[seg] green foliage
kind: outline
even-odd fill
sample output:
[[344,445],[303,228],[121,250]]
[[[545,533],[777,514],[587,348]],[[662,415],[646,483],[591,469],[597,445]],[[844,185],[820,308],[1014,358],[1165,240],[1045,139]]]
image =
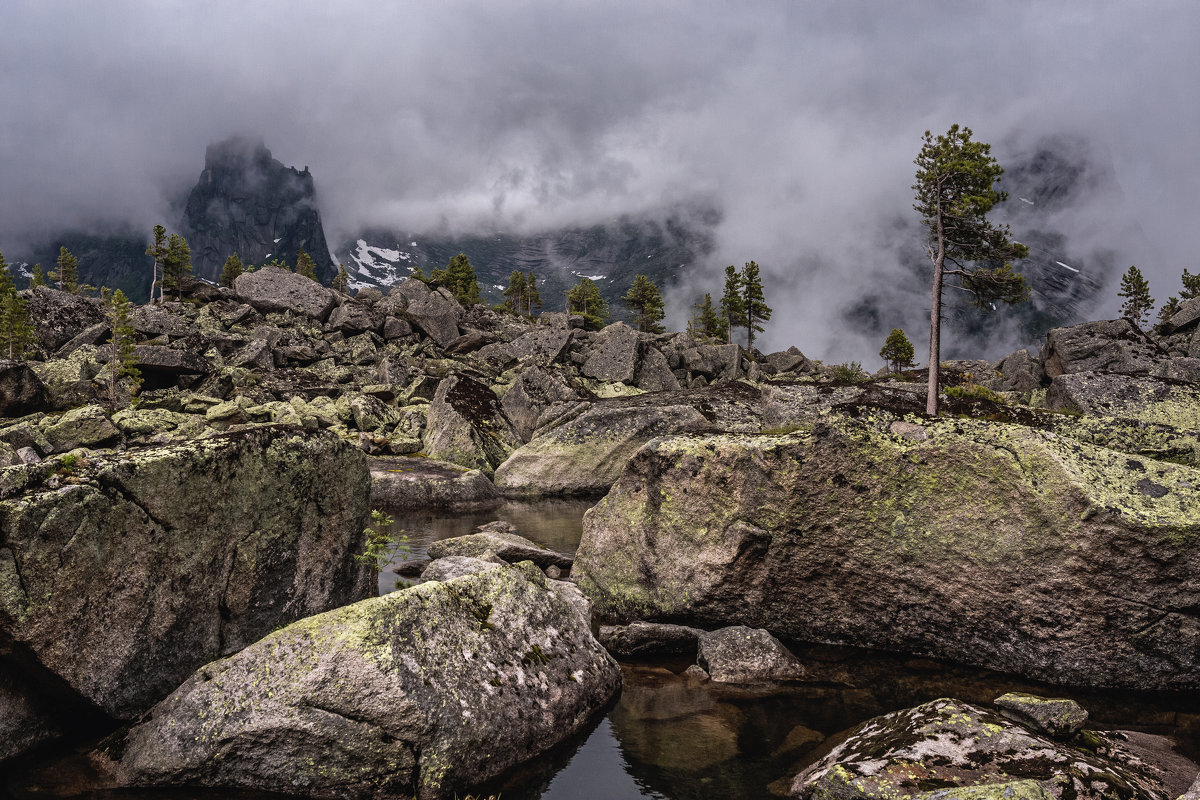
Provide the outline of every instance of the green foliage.
[[57,268],[49,274],[50,279],[56,283],[61,291],[77,294],[80,288],[78,281],[78,263],[76,258],[66,247],[62,245],[57,260]]
[[120,400],[121,378],[128,378],[131,386],[130,395],[136,394],[141,382],[141,374],[137,367],[137,361],[134,340],[135,332],[131,323],[131,306],[126,296],[120,289],[112,293],[104,292],[104,299],[107,307],[111,329],[110,351],[109,400],[112,408],[116,408]]
[[184,237],[178,234],[171,234],[168,241],[166,254],[163,260],[163,284],[164,290],[172,289],[176,291],[177,300],[182,300],[182,289],[184,275],[191,273],[190,247]]
[[1200,296],[1200,273],[1192,275],[1186,267],[1182,275],[1182,281],[1183,289],[1179,296],[1181,300],[1195,299]]
[[268,267],[272,267],[289,271],[291,271],[287,264],[280,258],[276,257],[262,266]]
[[535,309],[541,310],[542,306],[542,300],[537,285],[537,278],[531,270],[526,276],[527,304],[527,314],[532,316]]
[[720,302],[721,312],[726,341],[732,343],[732,332],[734,328],[746,325],[746,310],[743,292],[742,278],[734,265],[730,265],[725,268],[725,280],[722,298]]
[[1179,299],[1175,296],[1169,296],[1167,302],[1159,309],[1158,320],[1160,324],[1165,323],[1180,310],[1181,305]]
[[1118,296],[1125,299],[1120,309],[1122,316],[1127,318],[1140,328],[1144,323],[1154,305],[1154,301],[1149,292],[1148,282],[1136,266],[1131,266],[1127,272],[1122,276]]
[[622,301],[633,312],[635,325],[640,332],[661,333],[666,330],[660,323],[665,314],[663,299],[657,286],[645,275],[637,274],[628,292],[622,297]]
[[349,276],[344,264],[339,263],[339,267],[338,272],[332,283],[332,288],[340,294],[346,294],[348,290]]
[[747,349],[753,349],[755,332],[763,332],[763,328],[759,323],[770,319],[773,310],[765,304],[759,266],[755,261],[745,262],[740,278],[743,292],[743,310],[747,332]]
[[453,257],[444,269],[436,269],[431,273],[430,282],[446,287],[459,302],[465,305],[479,304],[481,293],[474,268],[465,254],[460,253]]
[[30,320],[25,302],[13,288],[0,295],[0,344],[9,360],[21,360],[31,351],[37,340],[34,328]]
[[232,288],[237,277],[244,273],[245,269],[236,251],[226,259],[220,277],[220,285],[227,288]]
[[949,396],[967,400],[984,400],[1003,405],[1007,402],[1003,396],[988,388],[971,382],[945,388],[945,393]]
[[146,255],[152,256],[152,279],[149,302],[155,302],[155,289],[158,288],[160,303],[163,298],[163,266],[167,255],[166,230],[163,225],[157,224],[152,228],[153,240],[151,245],[146,251]]
[[82,465],[81,460],[77,454],[73,453],[68,453],[60,456],[55,467],[55,473],[61,477],[69,477],[74,475]]
[[295,272],[316,282],[315,264],[309,255],[304,249],[299,249],[297,256],[297,261],[295,267]]
[[879,354],[888,364],[892,372],[897,373],[906,368],[911,368],[915,366],[914,357],[915,353],[914,347],[902,329],[892,329],[879,353]]
[[569,313],[575,313],[583,315],[588,327],[595,329],[603,327],[608,317],[608,307],[601,295],[598,288],[591,279],[584,277],[573,287],[567,293],[567,309]]
[[31,289],[46,285],[46,277],[43,271],[42,264],[38,263],[34,265],[31,277],[29,287]]
[[523,313],[527,291],[527,284],[524,272],[514,270],[510,276],[509,283],[502,293],[505,298],[504,305],[509,312],[515,314]]
[[15,283],[11,274],[8,268],[7,262],[2,253],[0,253],[0,297],[7,293],[16,291]]
[[356,561],[370,565],[376,574],[381,572],[397,554],[408,554],[411,550],[405,531],[389,531],[395,520],[383,511],[376,509],[371,512],[371,526],[363,530],[366,540],[364,552],[355,556]]
[[870,378],[863,369],[861,363],[856,361],[852,361],[832,366],[832,379],[840,381],[859,382],[864,381]]
[[409,277],[413,279],[418,280],[424,283],[429,283],[430,279],[425,274],[422,268],[418,265],[414,264],[411,268],[411,273]]
[[688,331],[691,336],[699,340],[721,340],[726,338],[726,331],[721,318],[714,307],[711,295],[706,292],[703,303],[694,304],[692,317],[688,324]]

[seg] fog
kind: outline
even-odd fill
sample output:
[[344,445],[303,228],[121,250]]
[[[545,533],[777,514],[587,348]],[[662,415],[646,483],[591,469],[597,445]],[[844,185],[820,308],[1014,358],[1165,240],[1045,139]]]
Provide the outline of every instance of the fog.
[[[970,126],[1001,161],[1051,135],[1082,142],[1115,173],[1117,190],[1082,202],[1060,221],[1076,244],[1113,250],[1146,273],[1156,298],[1164,301],[1200,247],[1193,197],[1200,180],[1197,140],[1200,9],[1190,2],[963,3],[785,2],[738,3],[531,0],[381,4],[370,2],[18,2],[6,3],[1,65],[0,250],[14,250],[33,237],[61,227],[149,226],[172,217],[172,204],[200,174],[205,145],[238,132],[260,135],[283,163],[312,169],[330,242],[370,224],[409,230],[532,231],[703,202],[721,209],[716,250],[670,298],[676,326],[698,292],[719,293],[722,267],[754,258],[762,267],[774,316],[761,343],[768,349],[796,344],[815,357],[868,359],[878,350],[846,327],[842,311],[867,289],[893,280],[910,282],[888,233],[899,219],[911,219],[913,162],[924,130],[944,131],[954,121]],[[1092,313],[1113,316],[1118,304],[1114,289]],[[1127,232],[1138,227],[1146,235],[1133,246]]]

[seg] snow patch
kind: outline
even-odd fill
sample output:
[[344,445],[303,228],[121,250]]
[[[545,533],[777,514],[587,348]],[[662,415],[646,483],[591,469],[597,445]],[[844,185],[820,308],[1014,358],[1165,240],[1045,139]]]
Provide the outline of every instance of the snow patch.
[[278,238],[273,239],[273,243],[278,244],[281,240],[282,237]]
[[1080,270],[1070,266],[1060,261],[1056,261],[1055,263],[1060,266],[1073,272],[1078,273],[1080,272]]
[[1019,197],[1018,199],[1023,202],[1030,205],[1036,205],[1034,202],[1028,199],[1023,197]]

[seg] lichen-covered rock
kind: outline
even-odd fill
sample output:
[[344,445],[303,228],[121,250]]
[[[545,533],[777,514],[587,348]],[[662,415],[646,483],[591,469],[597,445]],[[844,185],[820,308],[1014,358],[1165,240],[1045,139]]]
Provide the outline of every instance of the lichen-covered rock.
[[259,311],[268,313],[289,311],[324,321],[337,304],[337,298],[333,291],[306,277],[278,267],[264,266],[252,272],[244,273],[234,280],[234,289],[240,299]]
[[18,417],[48,409],[49,399],[46,387],[36,373],[24,362],[0,360],[0,418]]
[[604,500],[587,512],[573,575],[601,612],[618,617],[683,622],[709,628],[742,623],[792,639],[846,644],[950,659],[1050,681],[1097,686],[1180,690],[1200,687],[1200,622],[1193,613],[1200,596],[1200,470],[1176,464],[1139,459],[1047,432],[1015,425],[960,419],[909,421],[926,429],[925,439],[891,432],[892,415],[864,412],[856,418],[832,413],[788,436],[663,437],[641,448]]
[[660,407],[630,408],[606,405],[592,407],[576,418],[544,433],[517,450],[496,470],[495,483],[507,495],[585,494],[601,492],[610,487],[637,449],[656,436],[685,432],[710,430],[712,426],[703,414],[688,405],[671,405]]
[[544,413],[553,406],[578,400],[578,394],[568,386],[562,378],[541,367],[532,367],[521,372],[500,401],[503,409],[524,444],[532,438]]
[[1189,789],[1178,800],[1200,800],[1200,776],[1199,774]]
[[623,322],[618,322],[606,326],[596,337],[590,354],[580,368],[581,373],[586,376],[609,382],[634,383],[638,363],[639,345],[638,332]]
[[609,652],[620,658],[631,659],[684,655],[692,658],[696,656],[699,638],[705,632],[699,629],[680,625],[635,621],[627,625],[617,626],[600,626],[599,639]]
[[379,458],[371,461],[371,501],[373,506],[386,507],[390,510],[419,511],[443,510],[448,511],[472,511],[492,509],[503,505],[503,500],[493,483],[480,471],[429,458]]
[[51,353],[91,326],[105,322],[107,316],[102,302],[98,299],[61,291],[45,286],[39,286],[30,293],[27,302],[27,310],[34,325],[38,342],[47,353]]
[[302,435],[288,428],[260,428],[146,450],[105,454],[0,470],[0,554],[0,610],[0,638],[31,654],[45,674],[44,685],[62,685],[117,719],[131,719],[170,692],[201,664],[238,650],[281,624],[370,595],[370,570],[353,558],[364,549],[363,532],[368,513],[368,476],[365,458],[358,449],[327,434]]
[[495,567],[499,564],[506,563],[494,556],[491,560],[469,556],[446,556],[432,561],[421,573],[421,581],[445,581],[481,572]]
[[81,447],[98,447],[114,443],[121,438],[121,431],[114,425],[105,409],[98,405],[89,405],[67,411],[56,420],[44,428],[43,432],[51,447],[52,452],[65,452]]
[[1200,431],[1200,387],[1183,385],[1148,376],[1135,376],[1110,373],[1085,372],[1057,376],[1051,382],[1046,401],[1051,409],[1072,412],[1079,412],[1096,417],[1116,417]]
[[[461,306],[447,294],[432,290],[424,282],[409,278],[393,287],[388,296],[376,306],[377,310],[390,310],[417,328],[441,347],[446,346],[460,335],[457,322]],[[387,303],[394,297],[401,302],[393,305]]]
[[496,469],[520,443],[519,436],[505,417],[499,399],[487,385],[463,375],[453,375],[441,381],[429,407],[423,439],[425,453],[431,457],[481,471],[490,477]]
[[1147,375],[1165,354],[1141,331],[1129,319],[1094,321],[1070,327],[1049,330],[1041,356],[1045,375],[1052,379],[1060,375],[1082,372],[1105,372],[1138,375]]
[[712,681],[728,683],[753,684],[802,679],[805,674],[804,667],[788,649],[766,630],[749,628],[744,626],[732,626],[700,634],[698,641],[697,662],[708,674]]
[[1055,738],[1068,739],[1080,731],[1088,718],[1088,713],[1078,705],[1075,701],[1063,698],[1048,698],[1017,692],[1010,692],[996,698],[993,702],[1000,709],[1002,714],[1009,715],[1020,723],[1045,733]]
[[671,370],[665,356],[656,348],[647,342],[642,344],[641,353],[635,375],[634,384],[639,388],[649,392],[672,391],[680,389],[679,382]]
[[536,569],[497,565],[480,573],[442,582],[430,582],[291,624],[232,657],[203,667],[128,734],[120,771],[126,785],[193,785],[226,788],[253,788],[331,798],[449,798],[536,757],[578,731],[620,689],[620,670],[590,634],[589,621],[567,596],[575,587],[547,580]]
[[[989,711],[952,699],[944,698],[866,721],[819,762],[796,775],[790,796],[807,800],[850,800],[858,798],[894,798],[907,795],[974,800],[1038,796],[1030,786],[1014,787],[1013,780],[1034,781],[1055,800],[1110,800],[1117,797],[1144,800],[1170,800],[1163,786],[1163,774],[1122,747],[1118,737],[1094,733],[1101,746],[1094,751],[1074,748],[1037,735]],[[948,795],[939,790],[923,796],[921,792],[931,786],[947,787]],[[971,792],[959,794],[970,786]]]
[[1054,795],[1047,791],[1041,783],[1033,780],[1020,780],[1002,783],[996,783],[977,786],[965,786],[928,791],[913,795],[914,800],[1054,800]]
[[543,569],[553,566],[569,570],[573,562],[571,557],[543,547],[515,533],[513,527],[507,523],[500,522],[482,526],[479,533],[439,540],[431,542],[428,549],[429,557],[435,560],[451,556],[466,556],[480,558],[489,558],[493,556],[510,563],[530,561]]

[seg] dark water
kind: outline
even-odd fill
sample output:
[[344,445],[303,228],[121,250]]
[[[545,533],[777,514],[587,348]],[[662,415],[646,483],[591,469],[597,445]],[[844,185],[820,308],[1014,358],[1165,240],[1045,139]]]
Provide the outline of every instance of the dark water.
[[[619,700],[579,736],[488,791],[499,792],[504,800],[633,800],[637,798],[688,800],[713,797],[760,800],[786,795],[793,776],[826,752],[846,730],[873,716],[945,696],[983,704],[1010,690],[1075,698],[1091,715],[1091,728],[1140,730],[1170,737],[1181,754],[1200,760],[1200,696],[1064,690],[974,668],[851,649],[790,643],[810,673],[806,683],[768,689],[728,687],[683,676],[687,664],[622,664],[624,687]],[[514,523],[522,535],[560,552],[573,553],[581,535],[583,513],[590,502],[568,501],[531,505],[511,504],[492,512],[444,517],[395,514],[394,527],[408,532],[413,559],[423,557],[430,541],[471,533],[476,526],[499,518]],[[210,800],[215,797],[266,800],[262,793],[204,792],[183,789],[142,792],[97,791],[85,760],[77,755],[51,755],[3,782],[13,798],[49,798]],[[1195,776],[1186,766],[1178,770],[1178,796]],[[397,577],[388,569],[381,580],[381,592],[391,591]]]

